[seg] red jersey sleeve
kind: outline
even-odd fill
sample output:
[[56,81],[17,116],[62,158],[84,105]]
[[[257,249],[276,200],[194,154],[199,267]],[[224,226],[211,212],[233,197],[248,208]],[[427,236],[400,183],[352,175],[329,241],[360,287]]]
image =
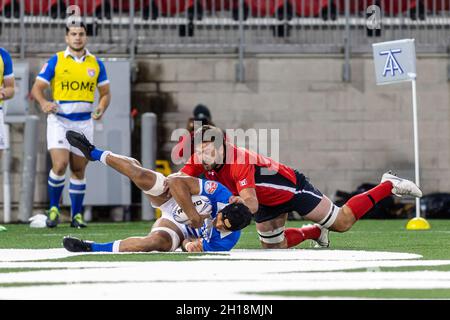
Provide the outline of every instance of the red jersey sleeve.
[[237,191],[239,192],[244,189],[249,188],[256,188],[254,174],[255,176],[255,170],[254,165],[250,164],[236,164],[231,167],[231,174],[233,178],[234,183],[235,181]]
[[195,154],[193,154],[184,166],[180,171],[190,176],[197,177],[203,173],[205,171],[202,165],[200,164],[196,164],[194,160]]

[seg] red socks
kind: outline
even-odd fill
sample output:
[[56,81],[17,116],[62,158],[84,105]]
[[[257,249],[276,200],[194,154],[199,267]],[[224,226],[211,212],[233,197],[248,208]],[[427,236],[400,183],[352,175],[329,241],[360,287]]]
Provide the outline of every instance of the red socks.
[[314,225],[310,226],[308,226],[300,228],[287,228],[285,231],[285,236],[287,240],[287,244],[288,248],[290,248],[299,244],[305,240],[310,239],[317,239],[320,237],[321,231],[319,227]]
[[372,209],[374,205],[383,199],[391,195],[391,191],[393,187],[392,183],[389,181],[385,181],[385,182],[364,193],[355,196],[350,199],[346,204],[352,211],[357,221],[358,220],[371,209]]
[[[392,194],[391,191],[393,187],[392,183],[389,180],[364,193],[352,197],[346,204],[352,211],[354,216],[358,220],[371,209],[372,209],[375,204]],[[287,247],[290,248],[299,244],[305,240],[310,239],[318,239],[321,233],[321,229],[315,225],[298,228],[287,228],[285,231],[285,235],[287,242]]]

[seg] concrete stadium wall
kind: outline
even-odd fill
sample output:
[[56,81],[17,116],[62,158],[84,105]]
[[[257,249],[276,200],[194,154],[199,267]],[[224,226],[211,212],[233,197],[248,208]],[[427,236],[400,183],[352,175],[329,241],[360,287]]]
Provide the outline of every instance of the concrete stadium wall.
[[[253,56],[246,59],[246,82],[242,84],[235,81],[235,69],[237,61],[235,56],[138,56],[138,72],[137,79],[132,88],[132,107],[136,107],[140,112],[156,112],[159,118],[159,157],[169,157],[171,148],[174,144],[170,139],[171,132],[177,128],[184,128],[195,104],[202,103],[210,108],[215,124],[223,128],[263,128],[280,130],[280,161],[304,172],[321,191],[331,197],[337,189],[350,191],[363,182],[377,182],[385,170],[392,169],[401,175],[414,178],[411,87],[409,83],[385,86],[375,86],[372,57],[361,55],[352,57],[352,83],[343,83],[341,78],[343,63],[342,56],[321,55]],[[448,68],[450,57],[446,55],[418,55],[418,87],[421,181],[424,192],[450,192],[450,83],[448,79]],[[46,203],[47,159],[45,137],[46,118],[41,114],[41,134],[39,140],[38,171],[35,199],[37,207]],[[20,190],[20,177],[23,128],[16,125],[12,131],[13,165],[13,201],[17,203]],[[46,59],[31,59],[35,75]],[[0,184],[0,202],[3,202],[3,190]],[[31,111],[38,114],[38,108],[34,106]],[[139,147],[133,150],[139,154]]]
[[[350,191],[363,182],[377,182],[385,171],[391,169],[407,177],[414,178],[411,83],[383,86],[375,86],[372,56],[357,56],[352,59],[352,82],[348,84],[341,80],[343,61],[341,56],[304,56],[256,56],[246,60],[246,84],[235,83],[235,59],[229,57],[151,58],[139,61],[139,82],[134,87],[134,94],[140,102],[150,101],[156,96],[163,97],[167,104],[166,112],[162,113],[162,122],[165,129],[164,141],[169,141],[171,130],[184,126],[195,105],[201,102],[210,107],[216,125],[226,128],[280,128],[280,160],[285,163],[305,173],[320,190],[331,197],[337,189]],[[418,95],[419,113],[421,182],[425,193],[437,191],[450,192],[449,124],[450,94],[450,83],[447,76],[449,56],[418,56]],[[166,153],[174,143],[165,143],[163,147]]]

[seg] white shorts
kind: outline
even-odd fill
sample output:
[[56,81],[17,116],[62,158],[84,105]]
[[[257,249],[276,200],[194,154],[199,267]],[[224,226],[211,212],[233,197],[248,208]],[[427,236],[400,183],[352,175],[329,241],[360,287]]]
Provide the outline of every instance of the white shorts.
[[169,200],[159,207],[161,211],[161,218],[167,219],[168,220],[175,224],[177,227],[182,233],[185,239],[189,239],[189,235],[185,226],[185,225],[182,224],[174,220],[172,212],[177,205],[177,204],[174,198],[169,199]]
[[94,133],[94,128],[93,119],[82,121],[73,121],[57,116],[53,114],[49,114],[47,118],[47,150],[56,149],[65,149],[77,155],[84,157],[83,153],[77,148],[71,146],[66,138],[66,131],[71,130],[78,132],[83,133],[91,143],[93,143]]
[[[4,150],[6,148],[7,144],[5,132],[4,119],[3,110],[0,110],[0,150]],[[1,107],[2,107],[1,103],[0,106]]]

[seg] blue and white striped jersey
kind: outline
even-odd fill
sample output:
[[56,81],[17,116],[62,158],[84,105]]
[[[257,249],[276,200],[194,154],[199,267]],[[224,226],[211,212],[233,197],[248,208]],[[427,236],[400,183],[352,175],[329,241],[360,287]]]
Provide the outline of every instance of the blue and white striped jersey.
[[204,196],[208,198],[212,206],[211,218],[205,219],[204,225],[200,229],[195,229],[185,225],[187,232],[192,238],[203,238],[203,251],[230,251],[236,244],[240,237],[241,231],[231,231],[223,232],[213,227],[212,221],[215,219],[219,211],[229,204],[229,199],[233,194],[222,184],[216,181],[199,179],[200,189],[199,195]]

